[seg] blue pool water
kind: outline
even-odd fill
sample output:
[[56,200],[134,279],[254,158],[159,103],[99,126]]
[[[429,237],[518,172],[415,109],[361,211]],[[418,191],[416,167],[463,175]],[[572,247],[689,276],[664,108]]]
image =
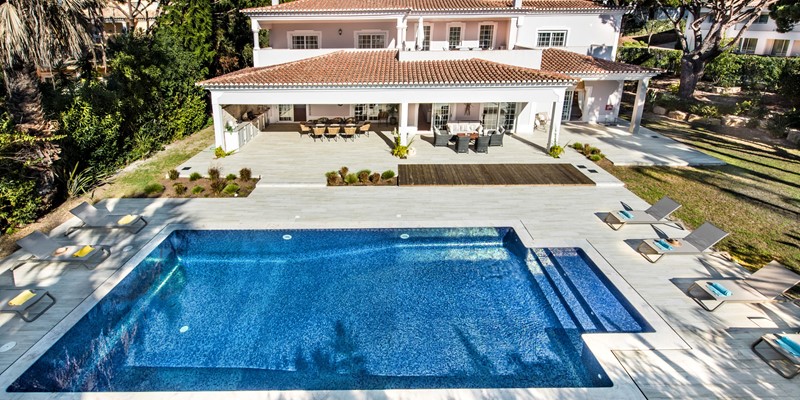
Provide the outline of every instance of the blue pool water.
[[638,332],[650,329],[580,248],[526,249],[512,229],[506,228],[432,229],[211,231],[175,230],[154,251],[7,389],[16,392],[237,390],[444,388],[594,387],[613,385],[579,336],[586,332]]

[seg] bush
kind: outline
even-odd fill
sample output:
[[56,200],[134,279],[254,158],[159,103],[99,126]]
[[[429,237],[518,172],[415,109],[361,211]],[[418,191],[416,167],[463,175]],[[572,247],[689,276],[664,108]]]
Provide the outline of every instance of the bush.
[[226,157],[234,153],[234,151],[226,152],[221,148],[223,147],[216,147],[214,151],[214,155],[217,159]]
[[221,177],[221,173],[220,169],[212,167],[208,169],[207,174],[208,172],[209,179],[213,180],[217,180]]
[[237,176],[237,175],[231,173],[226,176],[226,180],[231,181],[232,181],[236,180]]
[[344,180],[348,184],[354,184],[358,182],[358,176],[355,174],[350,173],[352,174],[347,174]]
[[202,176],[201,174],[197,172],[194,172],[190,174],[189,179],[191,181],[196,181],[202,178]]
[[340,176],[344,182],[345,180],[346,182],[346,178],[349,172],[349,171],[348,167],[344,166],[342,166],[339,171]]
[[162,184],[158,183],[153,183],[145,186],[143,190],[145,194],[149,196],[150,195],[158,194],[162,193],[165,189],[165,188]]
[[168,176],[170,180],[177,180],[179,177],[179,171],[175,170],[177,169],[173,169],[168,172]]
[[223,192],[224,193],[228,195],[232,195],[239,191],[240,187],[238,185],[234,184],[229,184],[224,187]]
[[571,147],[576,150],[582,151],[583,147],[583,144],[579,142],[575,142]]
[[668,109],[685,110],[685,103],[677,96],[671,93],[665,92],[660,92],[656,97],[654,104]]
[[193,187],[191,192],[196,195],[202,193],[205,189],[201,186],[198,185]]
[[742,81],[741,76],[742,61],[741,58],[727,50],[706,65],[704,76],[715,84],[724,87],[731,87],[740,85]]
[[369,175],[371,174],[371,170],[362,170],[357,173],[358,180],[362,183],[367,183],[369,179]]
[[694,114],[709,118],[716,118],[720,116],[719,108],[713,105],[699,104],[693,104],[689,106],[689,111]]
[[601,154],[593,154],[588,158],[592,161],[596,162],[601,160],[605,157]]
[[226,181],[218,178],[211,180],[210,187],[211,191],[215,194],[218,194],[222,192],[226,186]]
[[246,182],[250,181],[252,177],[252,171],[248,168],[242,168],[239,172],[239,177],[241,181]]
[[341,180],[339,172],[335,171],[330,171],[325,174],[327,180],[327,184],[330,186],[334,186],[339,184],[340,180]]
[[554,158],[560,158],[560,156],[563,152],[563,147],[562,147],[558,145],[553,145],[549,150],[549,155]]
[[779,138],[783,138],[787,137],[788,133],[789,123],[790,123],[789,118],[783,115],[775,115],[768,120],[767,126],[767,130],[774,136]]
[[754,107],[754,101],[748,100],[744,100],[742,101],[737,103],[735,106],[733,113],[735,115],[742,115],[746,114],[751,111]]
[[677,96],[679,92],[680,84],[678,83],[676,84],[670,84],[667,89],[670,94],[675,95]]
[[369,181],[374,184],[378,184],[380,182],[381,178],[381,174],[377,172],[375,172],[369,176]]
[[381,174],[381,178],[385,180],[387,180],[391,179],[395,176],[395,172],[392,170],[386,170]]
[[18,226],[30,223],[34,221],[42,198],[36,194],[36,181],[29,179],[10,179],[4,176],[0,178],[0,228],[6,233],[12,233]]
[[681,59],[683,55],[682,51],[678,50],[669,50],[652,48],[628,47],[618,47],[617,61],[638,65],[651,68],[656,68],[664,70],[667,74],[675,75],[680,73],[681,63]]
[[175,191],[176,195],[178,195],[180,196],[185,194],[187,190],[186,186],[179,182],[173,184],[173,187]]

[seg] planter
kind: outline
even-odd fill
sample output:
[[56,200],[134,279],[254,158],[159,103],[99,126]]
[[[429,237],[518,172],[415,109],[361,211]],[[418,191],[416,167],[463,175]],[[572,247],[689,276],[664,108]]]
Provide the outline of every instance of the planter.
[[416,155],[417,153],[416,149],[412,147],[409,147],[408,150],[408,157],[412,157]]

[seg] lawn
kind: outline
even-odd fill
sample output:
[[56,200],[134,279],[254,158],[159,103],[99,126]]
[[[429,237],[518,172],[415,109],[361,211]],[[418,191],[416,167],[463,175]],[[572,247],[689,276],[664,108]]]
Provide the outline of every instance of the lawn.
[[681,142],[691,145],[705,153],[724,160],[729,165],[710,167],[616,167],[606,162],[603,167],[624,182],[631,191],[649,202],[653,202],[667,194],[684,206],[674,214],[693,229],[707,220],[732,234],[719,244],[718,249],[729,252],[735,260],[752,269],[757,269],[774,258],[800,273],[800,150],[731,137],[666,119],[644,121],[645,126]]

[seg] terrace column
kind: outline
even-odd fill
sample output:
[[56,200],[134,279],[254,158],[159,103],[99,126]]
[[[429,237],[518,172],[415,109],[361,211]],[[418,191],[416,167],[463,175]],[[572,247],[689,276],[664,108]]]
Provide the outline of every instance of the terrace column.
[[559,139],[561,120],[563,109],[565,92],[562,90],[560,92],[561,96],[556,96],[557,100],[552,102],[550,117],[550,122],[547,146],[547,152],[551,147],[559,144]]
[[402,18],[398,18],[396,26],[397,32],[397,37],[396,41],[395,48],[400,50],[404,50],[404,45],[406,37],[406,21]]
[[260,30],[261,28],[259,24],[256,20],[252,20],[251,23],[251,29],[253,34],[254,46],[253,45],[254,50],[256,50],[260,49],[260,43],[259,36]]
[[409,103],[405,102],[400,103],[399,114],[398,120],[399,124],[398,132],[400,136],[401,140],[401,145],[406,146],[408,145],[408,117]]
[[646,95],[650,77],[639,79],[634,103],[633,112],[629,129],[629,132],[634,133],[638,133],[640,126],[642,114],[645,102]]
[[224,148],[222,150],[228,151],[225,142],[225,131],[223,113],[222,107],[219,102],[220,93],[211,92],[211,106],[215,137],[215,146]]

